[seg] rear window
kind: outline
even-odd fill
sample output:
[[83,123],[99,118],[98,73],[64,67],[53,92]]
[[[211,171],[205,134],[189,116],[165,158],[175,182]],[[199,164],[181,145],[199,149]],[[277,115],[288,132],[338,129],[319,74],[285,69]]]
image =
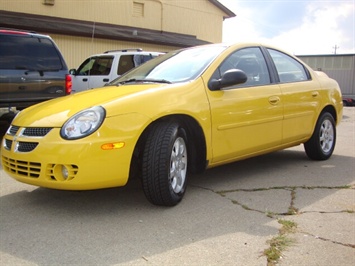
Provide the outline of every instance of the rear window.
[[0,69],[14,69],[37,70],[59,70],[63,69],[62,62],[56,48],[50,39],[40,38],[29,36],[0,35]]

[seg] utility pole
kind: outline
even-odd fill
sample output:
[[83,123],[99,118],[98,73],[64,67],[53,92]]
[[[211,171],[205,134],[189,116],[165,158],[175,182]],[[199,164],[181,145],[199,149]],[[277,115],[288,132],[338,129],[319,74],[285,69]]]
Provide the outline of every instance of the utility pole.
[[334,53],[335,54],[337,54],[337,49],[340,48],[339,46],[335,45],[334,47],[333,45]]

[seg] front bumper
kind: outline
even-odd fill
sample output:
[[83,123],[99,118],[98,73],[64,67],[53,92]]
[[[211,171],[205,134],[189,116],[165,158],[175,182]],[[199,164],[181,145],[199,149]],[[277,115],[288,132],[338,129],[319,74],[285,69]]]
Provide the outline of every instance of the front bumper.
[[[25,130],[24,128],[12,126],[8,132],[4,137],[1,144],[1,152],[2,166],[6,173],[15,179],[21,182],[37,186],[56,189],[71,190],[85,190],[124,186],[128,181],[130,165],[134,145],[127,139],[121,138],[117,141],[117,132],[113,133],[103,127],[92,135],[82,139],[76,140],[65,140],[60,137],[60,128],[54,128],[48,129],[39,128],[39,133],[24,134]],[[109,150],[104,150],[100,147],[104,144],[118,141],[123,141],[125,144],[122,148]]]

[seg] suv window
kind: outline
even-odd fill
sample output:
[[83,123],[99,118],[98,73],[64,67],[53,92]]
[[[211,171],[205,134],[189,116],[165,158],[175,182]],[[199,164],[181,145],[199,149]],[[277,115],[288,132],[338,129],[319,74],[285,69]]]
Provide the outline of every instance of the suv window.
[[121,55],[119,61],[119,65],[117,69],[117,74],[120,75],[124,74],[125,73],[135,67],[135,63],[133,57],[133,55]]
[[278,51],[272,49],[268,49],[269,52],[273,60],[277,70],[279,78],[282,83],[302,81],[309,80],[310,76],[302,64],[293,58],[285,54]]
[[153,54],[146,55],[140,54],[137,54],[133,55],[122,55],[120,58],[119,62],[119,66],[117,70],[117,74],[120,75],[122,75],[132,69],[156,57],[158,55],[151,55]]
[[90,89],[102,87],[122,75],[134,68],[162,54],[159,52],[150,52],[139,49],[126,49],[124,50],[113,50],[107,51],[101,54],[95,54],[86,59],[79,67],[78,69],[72,69],[69,71],[71,75],[73,92],[78,92]]
[[62,61],[58,59],[59,57],[57,51],[50,40],[48,39],[32,37],[26,37],[20,38],[16,36],[6,35],[0,35],[0,69],[14,69],[37,70],[59,70],[63,69]]
[[[77,71],[77,75],[87,75],[92,76],[90,75],[100,76],[107,75],[111,72],[112,65],[114,58],[113,56],[95,56],[85,60],[79,67]],[[136,67],[153,58],[157,56],[149,55],[120,55],[119,62],[117,70],[117,75],[121,75],[127,72],[133,68]]]
[[104,57],[93,57],[89,58],[83,62],[81,66],[78,69],[78,75],[108,75],[110,72],[112,65],[113,59],[114,58],[110,56],[106,56]]

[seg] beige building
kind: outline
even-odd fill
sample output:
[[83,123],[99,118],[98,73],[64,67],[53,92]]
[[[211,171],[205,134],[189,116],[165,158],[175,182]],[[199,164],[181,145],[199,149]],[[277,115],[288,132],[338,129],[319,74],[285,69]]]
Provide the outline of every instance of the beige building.
[[107,0],[103,1],[99,0],[0,0],[0,27],[23,29],[48,34],[55,40],[62,52],[70,68],[76,67],[86,58],[92,54],[99,53],[108,50],[130,48],[140,48],[153,51],[168,51],[180,48],[209,43],[222,42],[222,28],[223,20],[235,16],[235,14],[216,0]]

